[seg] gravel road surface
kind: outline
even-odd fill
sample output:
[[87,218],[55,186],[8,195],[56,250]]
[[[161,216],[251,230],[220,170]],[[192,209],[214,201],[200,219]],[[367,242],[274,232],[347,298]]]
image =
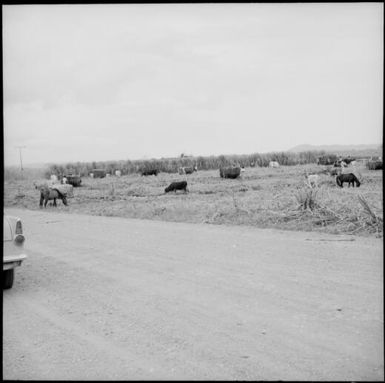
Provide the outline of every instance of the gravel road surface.
[[41,212],[6,208],[4,212],[22,217],[26,239],[25,248],[29,258],[16,270],[14,288],[3,291],[3,379],[82,380],[186,379],[203,380],[363,380],[380,381],[384,380],[383,275],[383,239],[257,229],[253,228],[174,223],[59,213],[47,208]]

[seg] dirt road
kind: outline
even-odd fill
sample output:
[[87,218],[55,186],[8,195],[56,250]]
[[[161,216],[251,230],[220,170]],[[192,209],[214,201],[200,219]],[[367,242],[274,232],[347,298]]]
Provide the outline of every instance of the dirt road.
[[184,224],[58,213],[51,210],[41,212],[11,209],[5,211],[23,218],[28,258],[16,272],[14,288],[3,291],[3,379],[90,379],[95,380],[118,379],[174,379],[329,380],[384,380],[383,329],[383,251],[381,239],[345,237],[236,227]]

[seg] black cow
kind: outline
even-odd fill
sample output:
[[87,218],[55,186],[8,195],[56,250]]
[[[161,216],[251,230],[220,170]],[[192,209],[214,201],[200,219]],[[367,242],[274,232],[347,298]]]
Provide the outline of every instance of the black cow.
[[225,178],[229,178],[234,179],[238,177],[241,173],[241,167],[239,166],[235,167],[231,167],[221,168],[219,169],[220,177]]
[[381,160],[369,160],[367,164],[367,168],[370,170],[382,170],[383,168],[383,161]]
[[341,174],[336,177],[336,184],[342,188],[344,182],[348,182],[348,184],[349,188],[351,183],[354,188],[356,182],[356,186],[359,187],[361,183],[353,173],[350,173],[346,174]]
[[167,193],[171,191],[173,191],[176,193],[177,190],[184,190],[186,194],[186,192],[188,192],[187,186],[187,182],[185,181],[179,181],[177,182],[172,182],[169,186],[165,188],[165,193]]
[[344,158],[342,161],[346,163],[348,166],[351,162],[355,161],[355,158],[353,158],[347,157],[348,158]]
[[143,176],[152,175],[158,176],[156,175],[160,172],[159,171],[158,169],[154,169],[152,170],[145,170],[141,172],[142,177]]
[[328,155],[330,156],[325,155],[327,156],[322,156],[318,158],[317,159],[317,164],[320,165],[333,165],[336,160],[337,160],[337,156],[335,155]]

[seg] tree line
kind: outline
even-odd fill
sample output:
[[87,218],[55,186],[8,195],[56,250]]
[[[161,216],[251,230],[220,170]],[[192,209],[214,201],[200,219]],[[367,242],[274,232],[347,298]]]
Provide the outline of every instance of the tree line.
[[276,161],[281,165],[287,166],[305,164],[316,163],[319,156],[325,155],[325,151],[306,151],[301,153],[283,152],[257,153],[245,155],[236,155],[202,156],[184,156],[173,158],[167,158],[143,160],[98,161],[88,162],[79,162],[63,164],[50,164],[45,172],[47,178],[53,174],[60,176],[67,174],[76,174],[82,176],[88,176],[95,169],[101,169],[108,173],[113,175],[118,169],[122,175],[126,175],[154,169],[167,173],[176,173],[180,167],[189,166],[197,166],[198,170],[209,170],[218,169],[225,166],[238,165],[242,167],[267,167],[271,161]]

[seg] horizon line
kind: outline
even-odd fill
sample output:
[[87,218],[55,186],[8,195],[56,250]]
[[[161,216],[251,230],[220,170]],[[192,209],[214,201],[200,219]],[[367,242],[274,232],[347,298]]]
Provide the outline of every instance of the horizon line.
[[[139,161],[166,160],[188,158],[208,157],[231,156],[247,156],[259,154],[282,153],[290,152],[293,153],[298,153],[310,151],[325,151],[324,147],[338,147],[345,148],[352,151],[359,151],[358,147],[374,147],[366,150],[374,150],[381,149],[383,143],[380,144],[327,144],[323,145],[301,144],[295,146],[287,150],[273,150],[260,152],[244,153],[240,154],[235,153],[203,155],[186,155],[183,157],[179,156],[165,157],[144,157],[132,159],[121,159],[99,160],[83,160],[65,161],[55,162],[51,161],[47,162],[24,162],[22,167],[35,166],[64,165],[76,163],[105,162],[115,162],[130,161],[134,162]],[[16,167],[20,167],[20,163],[11,164],[6,166],[4,160],[4,168]],[[305,146],[316,148],[314,149],[305,149],[297,152],[294,150],[298,147],[307,147]],[[373,146],[379,146],[376,148]],[[357,148],[350,148],[355,147]]]

